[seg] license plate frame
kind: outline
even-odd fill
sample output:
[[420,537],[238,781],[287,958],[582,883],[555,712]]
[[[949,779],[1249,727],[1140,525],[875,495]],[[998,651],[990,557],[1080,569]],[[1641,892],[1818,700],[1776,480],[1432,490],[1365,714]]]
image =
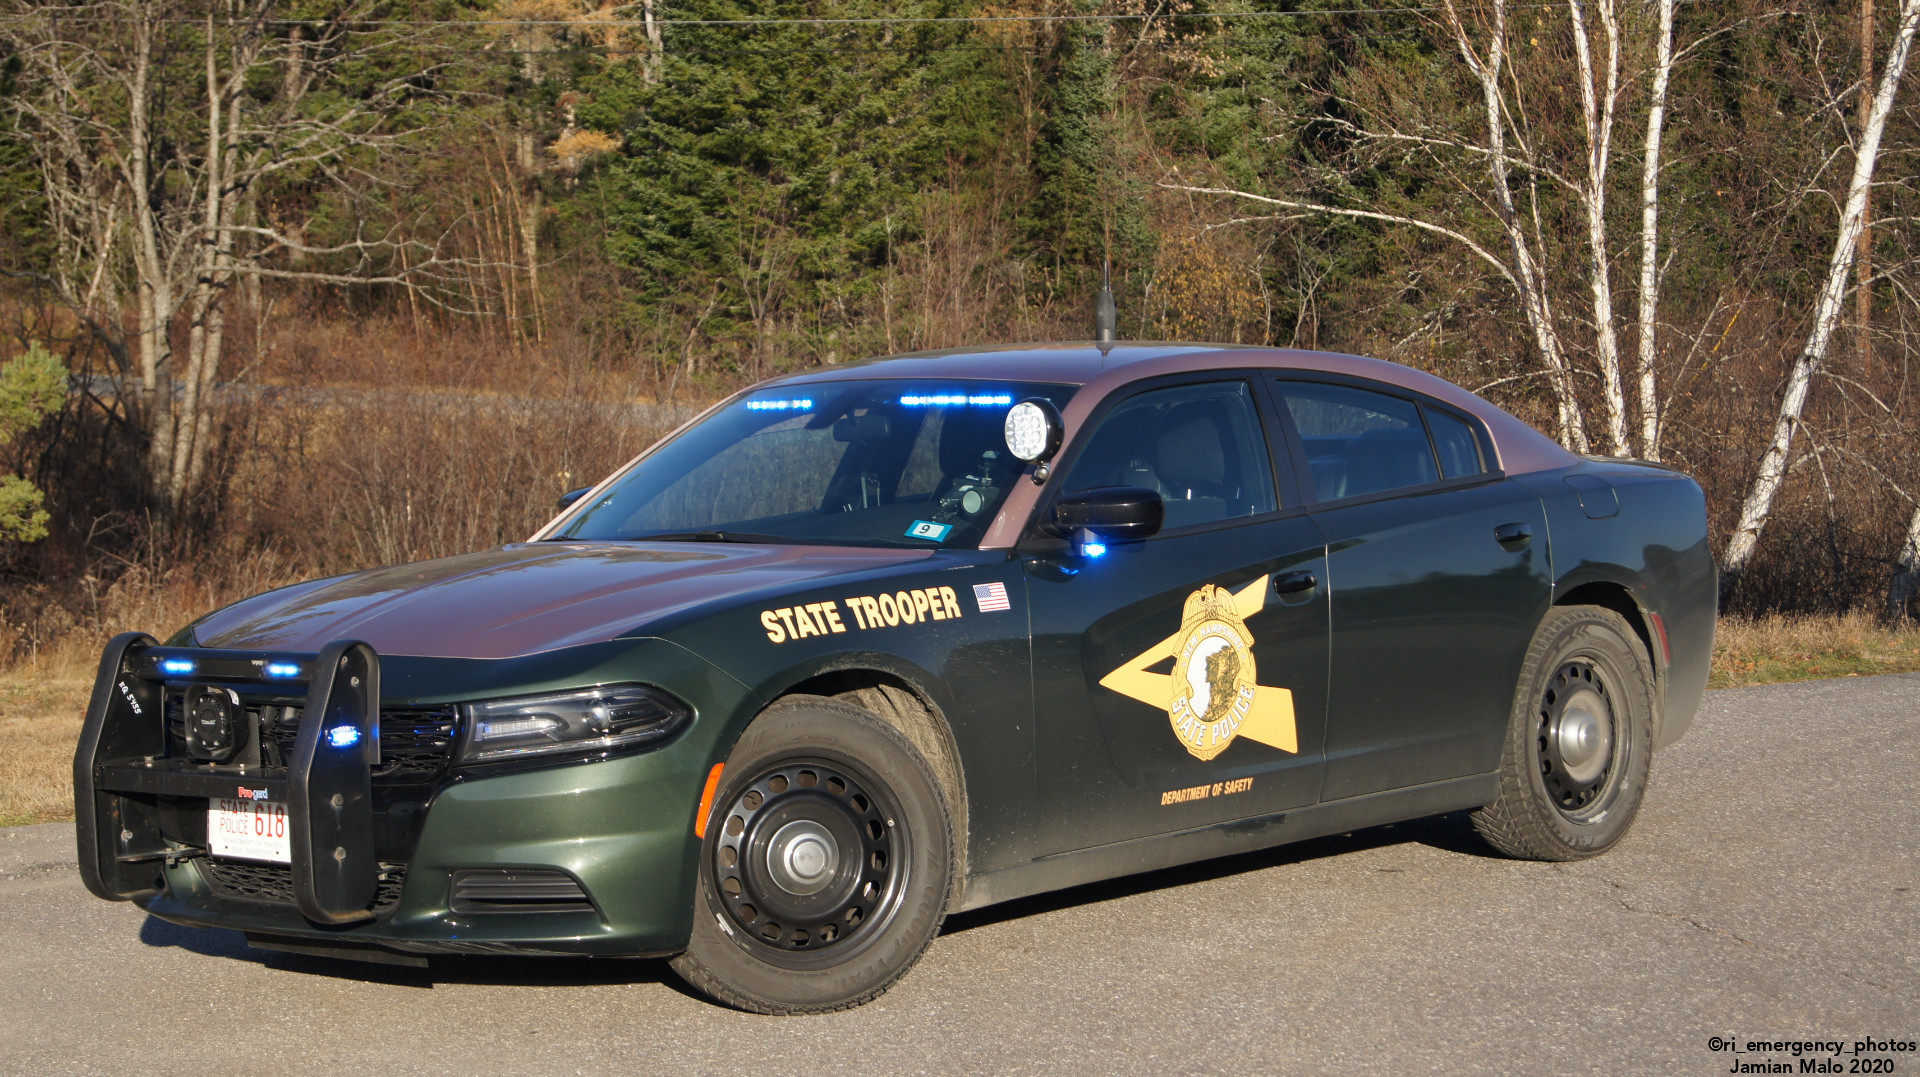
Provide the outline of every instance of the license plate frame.
[[209,854],[216,857],[286,864],[291,864],[291,842],[286,803],[278,801],[236,798],[210,798],[208,802],[207,831]]

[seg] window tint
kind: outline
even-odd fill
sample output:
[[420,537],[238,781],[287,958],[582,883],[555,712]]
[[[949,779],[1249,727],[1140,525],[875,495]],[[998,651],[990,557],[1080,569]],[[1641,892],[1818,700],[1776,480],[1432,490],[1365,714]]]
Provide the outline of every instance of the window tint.
[[1067,387],[1029,384],[876,379],[770,388],[744,396],[656,449],[554,537],[596,540],[631,540],[722,532],[755,536],[752,540],[871,546],[970,548],[976,545],[1025,466],[1007,451],[1002,430],[1011,403],[1037,394],[1062,405],[1072,394]]
[[1438,454],[1443,477],[1450,479],[1479,474],[1485,470],[1481,458],[1478,443],[1472,428],[1467,422],[1451,414],[1431,408],[1424,408],[1424,412]]
[[1135,486],[1157,491],[1165,500],[1165,529],[1169,529],[1270,512],[1277,506],[1265,435],[1247,384],[1240,382],[1219,382],[1148,391],[1123,402],[1105,417],[1071,468],[1061,489],[1070,492],[1102,486]]
[[1283,381],[1279,388],[1304,444],[1318,499],[1332,500],[1438,481],[1438,473],[1431,446],[1414,403],[1399,398],[1347,386]]

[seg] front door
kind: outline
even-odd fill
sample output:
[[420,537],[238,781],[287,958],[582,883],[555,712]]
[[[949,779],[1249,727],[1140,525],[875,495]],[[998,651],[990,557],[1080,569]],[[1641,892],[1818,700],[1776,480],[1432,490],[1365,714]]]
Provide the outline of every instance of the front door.
[[1320,784],[1328,660],[1325,547],[1314,524],[1278,491],[1255,386],[1246,380],[1217,380],[1153,387],[1115,403],[1066,461],[1061,491],[1120,485],[1153,488],[1166,500],[1163,532],[1144,542],[1114,545],[1101,557],[1030,558],[1025,562],[1032,620],[1042,855],[1305,805],[1314,801]]

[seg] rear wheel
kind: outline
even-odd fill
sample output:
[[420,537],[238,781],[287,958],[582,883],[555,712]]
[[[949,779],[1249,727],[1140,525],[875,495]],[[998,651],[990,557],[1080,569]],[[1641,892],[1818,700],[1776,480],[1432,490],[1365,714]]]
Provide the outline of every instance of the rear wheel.
[[753,722],[726,762],[702,849],[700,889],[689,947],[672,965],[689,983],[722,1003],[755,1012],[781,1014],[824,1012],[860,1005],[885,991],[919,959],[939,928],[955,865],[950,817],[933,769],[904,736],[864,709],[831,699],[799,696],[781,700]]
[[1500,799],[1473,814],[1474,827],[1497,850],[1519,858],[1559,861],[1583,859],[1606,851],[1627,832],[1642,800],[1650,772],[1655,689],[1652,666],[1644,647],[1621,615],[1599,607],[1573,606],[1551,608],[1536,634],[1523,667],[1503,756]]

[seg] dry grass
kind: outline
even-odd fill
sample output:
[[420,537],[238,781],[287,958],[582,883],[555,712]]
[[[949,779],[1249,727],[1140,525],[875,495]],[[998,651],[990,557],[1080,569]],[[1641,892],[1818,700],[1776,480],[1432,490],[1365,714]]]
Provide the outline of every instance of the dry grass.
[[1909,623],[1895,630],[1861,612],[1835,616],[1773,616],[1756,619],[1725,617],[1719,623],[1709,686],[1717,688],[1826,678],[1920,671],[1920,628]]
[[0,827],[72,818],[71,764],[91,685],[84,671],[34,674],[16,669],[0,680]]
[[[66,653],[57,660],[18,665],[0,676],[0,827],[71,818],[71,761],[92,680],[91,658]],[[1819,617],[1724,618],[1719,625],[1710,686],[1716,688],[1838,677],[1920,671],[1920,625],[1893,630],[1864,614]],[[160,616],[168,623],[181,618]]]

